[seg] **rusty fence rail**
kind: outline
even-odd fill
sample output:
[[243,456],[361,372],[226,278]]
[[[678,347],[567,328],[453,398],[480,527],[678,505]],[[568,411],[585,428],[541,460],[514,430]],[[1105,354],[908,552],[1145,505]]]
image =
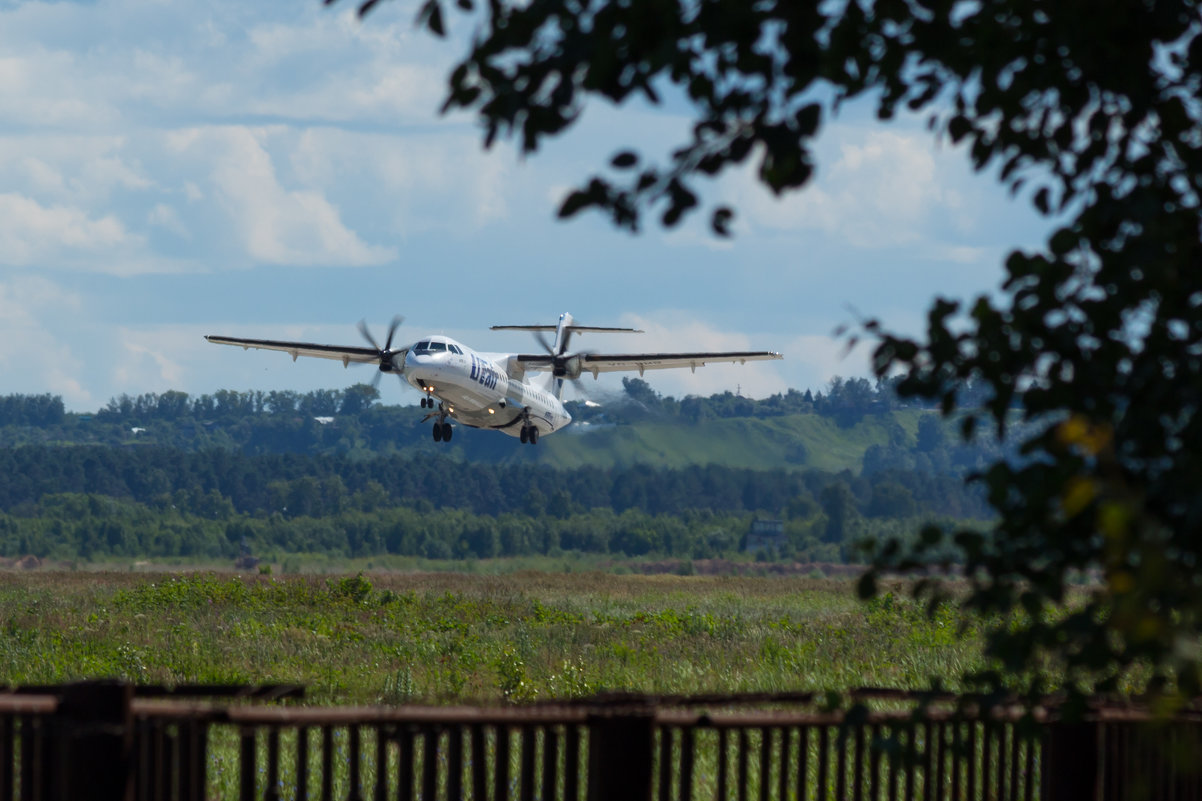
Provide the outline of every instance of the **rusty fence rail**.
[[1202,716],[1190,712],[1159,720],[1138,709],[1097,706],[1081,721],[1059,721],[1054,708],[980,707],[949,696],[920,707],[918,694],[860,693],[870,704],[850,713],[820,710],[809,695],[669,698],[621,697],[533,707],[312,707],[261,703],[290,693],[235,688],[137,689],[113,681],[0,693],[0,801],[68,800],[206,801],[210,799],[360,801],[420,799],[424,801],[599,801],[603,799],[762,801],[769,799],[877,801],[928,800],[1202,799]]

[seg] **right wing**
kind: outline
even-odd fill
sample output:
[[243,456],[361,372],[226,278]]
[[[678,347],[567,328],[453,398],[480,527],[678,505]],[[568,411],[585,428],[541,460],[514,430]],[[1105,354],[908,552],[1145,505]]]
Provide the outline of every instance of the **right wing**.
[[[569,356],[567,361],[574,361],[579,365],[580,373],[592,373],[595,378],[599,372],[637,371],[641,374],[651,369],[689,368],[694,371],[698,367],[713,363],[733,363],[742,364],[748,361],[775,360],[783,358],[780,353],[772,351],[722,351],[718,352],[599,354],[585,353]],[[553,357],[542,354],[516,354],[514,358],[526,369],[547,370],[556,368]]]
[[250,348],[281,351],[290,354],[294,361],[300,356],[324,358],[341,361],[345,367],[348,363],[380,363],[380,352],[373,348],[350,346],[338,346],[299,342],[239,338],[209,335],[204,338],[209,342],[216,344],[240,346],[245,350]]

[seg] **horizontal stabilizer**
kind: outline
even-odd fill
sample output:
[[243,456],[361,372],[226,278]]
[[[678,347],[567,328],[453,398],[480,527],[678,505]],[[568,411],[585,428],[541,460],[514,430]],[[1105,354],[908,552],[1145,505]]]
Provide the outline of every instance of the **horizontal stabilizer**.
[[[576,325],[563,326],[564,332],[577,333],[591,332],[596,333],[645,333],[640,329],[617,327],[605,327]],[[541,332],[556,332],[560,328],[555,325],[493,325],[489,330],[507,330]]]

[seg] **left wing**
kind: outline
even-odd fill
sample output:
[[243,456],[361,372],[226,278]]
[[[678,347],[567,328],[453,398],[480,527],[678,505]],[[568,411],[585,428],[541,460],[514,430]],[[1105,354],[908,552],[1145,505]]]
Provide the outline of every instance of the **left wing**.
[[338,346],[299,342],[239,338],[219,336],[205,336],[209,343],[238,346],[247,349],[251,348],[282,351],[291,355],[294,361],[300,356],[324,358],[341,361],[345,366],[350,363],[379,363],[381,356],[380,351],[372,348],[349,346]]
[[[688,367],[695,371],[697,367],[712,363],[744,363],[748,361],[775,360],[784,358],[779,352],[767,351],[727,351],[722,352],[668,353],[620,354],[597,354],[585,353],[569,357],[569,361],[579,359],[580,373],[590,372],[596,377],[600,372],[637,371],[641,374],[646,370]],[[515,357],[526,369],[541,370],[554,369],[553,359],[547,354],[520,354]]]

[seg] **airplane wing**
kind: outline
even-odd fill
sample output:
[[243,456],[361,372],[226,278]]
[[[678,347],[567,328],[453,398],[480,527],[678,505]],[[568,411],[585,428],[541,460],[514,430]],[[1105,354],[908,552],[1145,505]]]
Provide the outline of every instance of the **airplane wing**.
[[[597,354],[585,353],[572,357],[580,359],[580,373],[590,372],[596,377],[600,372],[637,371],[642,375],[645,370],[687,367],[695,371],[697,367],[712,363],[744,363],[748,361],[775,360],[784,358],[779,352],[765,351],[730,351],[724,352],[666,353],[618,354]],[[551,357],[545,354],[520,354],[515,357],[526,369],[541,370],[554,369]]]
[[325,345],[312,343],[255,339],[248,339],[210,335],[204,338],[210,343],[237,346],[247,349],[251,348],[281,351],[288,353],[294,361],[300,356],[324,358],[341,361],[345,366],[350,363],[380,363],[380,352],[375,349],[367,347]]

